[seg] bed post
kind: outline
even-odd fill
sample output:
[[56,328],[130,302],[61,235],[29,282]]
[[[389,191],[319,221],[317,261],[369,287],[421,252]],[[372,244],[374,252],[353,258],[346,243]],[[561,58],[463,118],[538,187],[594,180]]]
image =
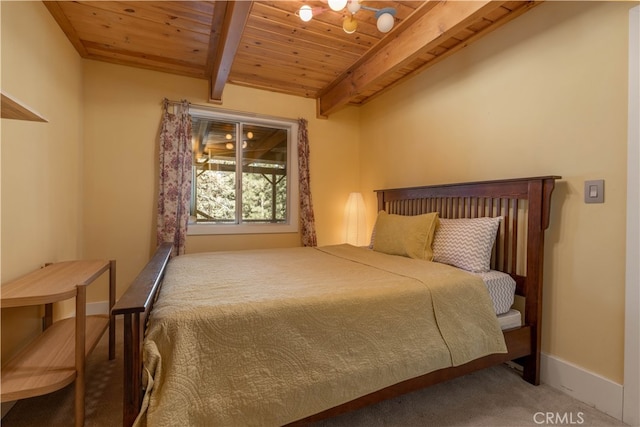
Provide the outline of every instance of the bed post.
[[377,191],[377,212],[379,212],[386,209],[385,208],[384,193],[383,191],[379,191],[378,193]]
[[141,400],[142,400],[141,369],[142,362],[140,353],[133,350],[137,348],[141,348],[140,313],[124,313],[124,357],[123,368],[125,381],[125,385],[123,391],[123,426],[129,426],[133,424],[138,414]]
[[555,186],[555,177],[545,177],[538,180],[529,181],[529,208],[527,247],[527,261],[525,295],[525,324],[532,327],[531,340],[531,354],[522,359],[523,367],[523,379],[535,385],[539,385],[540,381],[541,322],[542,318],[543,263],[544,259],[544,234],[549,225],[551,194]]

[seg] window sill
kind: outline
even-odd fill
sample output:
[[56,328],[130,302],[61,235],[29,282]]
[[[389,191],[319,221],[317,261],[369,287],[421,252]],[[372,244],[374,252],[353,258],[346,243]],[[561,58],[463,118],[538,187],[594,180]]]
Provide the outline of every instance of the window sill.
[[286,233],[298,233],[298,226],[290,224],[244,224],[240,225],[230,224],[226,225],[216,224],[188,224],[187,235],[220,235],[243,234],[263,234]]

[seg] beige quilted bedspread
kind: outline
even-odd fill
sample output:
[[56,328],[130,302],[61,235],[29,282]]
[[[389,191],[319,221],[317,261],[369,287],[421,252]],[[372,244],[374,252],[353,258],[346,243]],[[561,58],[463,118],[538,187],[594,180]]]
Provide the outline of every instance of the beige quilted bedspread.
[[196,254],[177,257],[170,262],[159,299],[155,304],[144,345],[145,368],[149,374],[149,387],[137,425],[164,426],[277,426],[305,417],[406,379],[471,360],[492,353],[505,352],[506,348],[486,287],[479,278],[442,264],[388,255],[347,245],[321,247]]

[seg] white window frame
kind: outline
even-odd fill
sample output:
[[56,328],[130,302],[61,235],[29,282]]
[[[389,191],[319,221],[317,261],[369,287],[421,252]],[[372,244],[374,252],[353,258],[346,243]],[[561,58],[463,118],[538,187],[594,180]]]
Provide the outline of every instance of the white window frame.
[[187,235],[214,235],[247,234],[288,233],[297,233],[299,221],[299,181],[297,147],[298,129],[298,123],[294,120],[231,111],[192,105],[190,109],[190,115],[198,117],[228,121],[240,121],[258,125],[274,126],[288,129],[287,156],[287,221],[283,223],[251,223],[229,224],[203,224],[190,221],[187,228]]

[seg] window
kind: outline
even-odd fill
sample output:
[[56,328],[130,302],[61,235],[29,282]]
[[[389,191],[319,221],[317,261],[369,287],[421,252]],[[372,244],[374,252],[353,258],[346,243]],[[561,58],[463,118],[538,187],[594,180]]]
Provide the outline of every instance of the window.
[[192,107],[190,111],[192,118],[192,134],[193,166],[191,208],[188,234],[218,234],[296,232],[298,220],[297,215],[298,185],[297,158],[294,141],[297,136],[297,122],[241,115]]

